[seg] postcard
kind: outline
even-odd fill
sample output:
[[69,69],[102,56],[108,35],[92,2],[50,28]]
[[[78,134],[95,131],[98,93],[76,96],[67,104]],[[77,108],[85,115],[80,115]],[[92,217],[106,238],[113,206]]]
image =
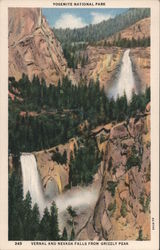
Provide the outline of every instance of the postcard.
[[0,0],[0,21],[1,39],[0,43],[1,57],[0,119],[1,167],[0,179],[1,187],[1,209],[0,250],[20,249],[88,249],[159,250],[159,27],[159,1],[148,0],[130,1],[98,0],[66,1],[46,0],[38,1]]

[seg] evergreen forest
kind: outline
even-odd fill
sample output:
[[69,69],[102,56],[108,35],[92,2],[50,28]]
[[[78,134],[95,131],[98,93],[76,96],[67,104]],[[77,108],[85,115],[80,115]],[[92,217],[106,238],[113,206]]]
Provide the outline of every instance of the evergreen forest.
[[64,44],[69,44],[82,42],[89,43],[91,44],[101,40],[105,39],[122,30],[130,26],[136,22],[142,19],[150,16],[150,9],[148,8],[132,8],[127,11],[117,16],[106,21],[103,21],[97,24],[87,26],[83,28],[75,29],[68,29],[70,28],[64,29],[57,29],[53,28],[53,30],[56,36],[61,43],[64,48]]
[[50,208],[45,207],[44,212],[42,218],[40,215],[38,206],[36,202],[32,208],[32,200],[29,192],[27,193],[25,198],[23,198],[23,190],[21,178],[15,171],[9,175],[9,233],[9,240],[23,240],[27,241],[32,240],[68,240],[66,228],[64,228],[64,232],[61,234],[59,230],[58,221],[58,211],[54,202],[51,204]]
[[89,135],[92,129],[99,125],[111,122],[119,122],[128,119],[132,116],[144,111],[146,106],[150,99],[150,89],[147,87],[146,92],[137,95],[133,92],[132,100],[128,104],[126,95],[117,98],[116,100],[107,98],[103,88],[101,89],[99,85],[99,81],[94,82],[92,79],[89,84],[88,84],[83,81],[78,85],[73,85],[71,81],[66,76],[57,86],[53,85],[46,86],[45,79],[40,81],[38,77],[34,77],[32,81],[29,80],[27,76],[23,74],[22,79],[16,82],[14,78],[9,78],[9,91],[15,95],[14,102],[10,96],[9,101],[9,153],[17,154],[21,152],[31,152],[49,148],[59,144],[63,144],[73,137],[80,136],[83,134],[80,128],[80,124],[83,124],[86,120],[88,124],[87,130]]

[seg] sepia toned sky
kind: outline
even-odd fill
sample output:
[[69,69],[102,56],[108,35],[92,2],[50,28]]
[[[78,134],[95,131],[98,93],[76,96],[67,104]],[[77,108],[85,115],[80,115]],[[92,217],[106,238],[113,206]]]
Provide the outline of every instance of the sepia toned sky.
[[119,14],[124,12],[128,10],[128,9],[121,8],[117,9],[116,8],[112,9],[106,8],[102,9],[94,8],[77,8],[79,9],[71,8],[46,8],[42,9],[43,14],[46,18],[48,22],[51,27],[60,28],[64,28],[62,29],[68,28],[72,29],[77,28],[81,28],[86,26],[90,24],[94,24],[104,21],[102,20],[107,20],[114,17]]

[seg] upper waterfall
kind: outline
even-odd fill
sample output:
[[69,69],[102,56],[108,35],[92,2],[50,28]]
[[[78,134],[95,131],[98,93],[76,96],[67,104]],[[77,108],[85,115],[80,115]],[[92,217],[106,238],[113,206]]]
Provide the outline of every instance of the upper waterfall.
[[20,158],[21,164],[22,173],[23,181],[23,187],[24,199],[26,195],[29,190],[32,200],[32,204],[33,206],[36,202],[38,204],[40,213],[42,216],[43,212],[43,211],[47,204],[44,196],[40,178],[37,168],[37,165],[35,157],[33,154],[22,154]]
[[108,96],[111,98],[113,97],[115,100],[118,96],[120,97],[124,95],[124,91],[126,94],[128,102],[129,101],[130,101],[132,97],[132,93],[133,89],[136,90],[135,87],[135,82],[133,73],[132,69],[132,65],[131,60],[129,55],[130,51],[130,49],[127,49],[124,53],[123,55],[121,67],[119,76],[117,80],[111,87],[108,92]]

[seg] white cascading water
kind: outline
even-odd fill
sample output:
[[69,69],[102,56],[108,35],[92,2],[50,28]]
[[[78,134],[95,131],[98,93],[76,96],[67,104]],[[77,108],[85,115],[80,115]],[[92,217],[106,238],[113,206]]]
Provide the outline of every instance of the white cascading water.
[[124,95],[124,91],[126,94],[128,102],[129,101],[130,101],[132,97],[132,93],[133,89],[134,89],[136,93],[136,91],[134,78],[132,69],[132,65],[131,60],[129,55],[130,51],[130,49],[127,49],[124,53],[123,55],[121,68],[120,69],[120,74],[118,79],[116,83],[110,88],[108,92],[108,95],[111,99],[112,97],[116,100],[118,95],[120,97]]
[[[23,187],[24,199],[26,195],[29,190],[32,200],[32,207],[36,202],[38,205],[41,217],[43,216],[43,214],[45,207],[49,208],[53,200],[55,201],[58,209],[59,224],[60,230],[63,230],[64,223],[62,215],[66,213],[66,209],[70,204],[73,208],[77,208],[79,212],[82,211],[88,207],[89,207],[95,203],[98,197],[98,189],[86,187],[80,188],[81,187],[76,187],[67,191],[64,193],[60,195],[58,195],[57,187],[53,181],[52,186],[50,184],[52,183],[49,183],[47,190],[45,193],[42,187],[41,179],[37,168],[37,163],[34,155],[30,153],[23,153],[20,158],[21,164],[22,173],[23,181]],[[48,200],[48,196],[53,196],[49,198]]]
[[32,204],[33,206],[36,202],[38,204],[40,213],[42,216],[43,214],[44,209],[47,205],[47,203],[45,199],[41,183],[41,181],[37,168],[37,163],[34,155],[32,154],[27,153],[23,153],[20,158],[21,164],[22,173],[23,181],[23,189],[24,199],[26,195],[29,190],[32,200]]

